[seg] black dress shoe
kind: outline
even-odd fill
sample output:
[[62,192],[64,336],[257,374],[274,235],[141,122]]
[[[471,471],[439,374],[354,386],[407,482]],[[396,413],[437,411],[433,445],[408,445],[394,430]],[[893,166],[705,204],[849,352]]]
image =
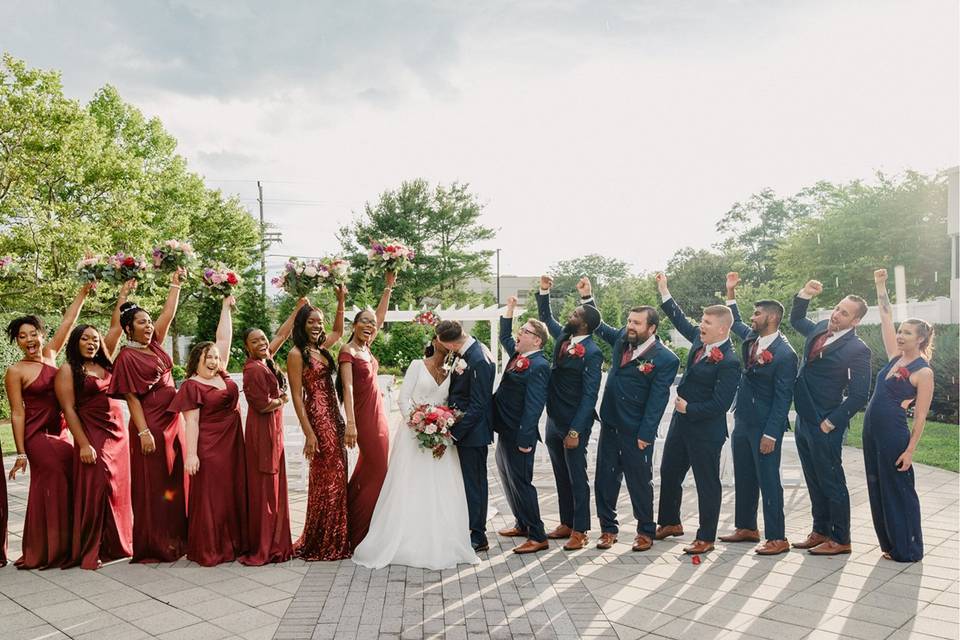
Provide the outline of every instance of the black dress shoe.
[[485,542],[473,544],[472,546],[475,552],[483,552],[489,550],[489,541],[483,541]]

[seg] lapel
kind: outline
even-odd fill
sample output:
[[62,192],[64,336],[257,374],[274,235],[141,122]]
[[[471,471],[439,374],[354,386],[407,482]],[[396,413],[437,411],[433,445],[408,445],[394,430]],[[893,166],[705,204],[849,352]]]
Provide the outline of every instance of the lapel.
[[[776,351],[784,340],[785,339],[781,331],[765,350],[771,353],[776,357]],[[743,362],[748,364],[746,368],[753,369],[757,368],[757,363],[750,363],[750,350],[746,350],[743,356]],[[753,342],[759,339],[759,334],[755,334],[752,338],[749,339],[750,349],[752,349]],[[748,342],[744,341],[744,346],[747,346]],[[760,352],[764,350],[758,350],[758,358]]]
[[822,334],[826,333],[828,329],[828,322],[823,320],[821,325],[819,325],[815,333],[804,345],[804,361],[808,360],[811,351],[814,344]]
[[853,328],[845,334],[828,345],[826,345],[821,353],[821,358],[827,355],[837,349],[844,344],[855,335],[855,330]]
[[556,369],[560,363],[561,353],[561,348],[564,342],[565,341],[570,339],[569,335],[565,333],[561,333],[556,340],[554,347],[553,360],[551,364],[551,368]]
[[[646,360],[651,361],[655,356],[660,344],[660,340],[658,336],[654,342],[646,351],[634,357],[621,367],[619,368],[624,368],[632,366],[639,360]],[[625,340],[622,342],[624,349],[630,345]],[[621,362],[623,351],[621,351]]]

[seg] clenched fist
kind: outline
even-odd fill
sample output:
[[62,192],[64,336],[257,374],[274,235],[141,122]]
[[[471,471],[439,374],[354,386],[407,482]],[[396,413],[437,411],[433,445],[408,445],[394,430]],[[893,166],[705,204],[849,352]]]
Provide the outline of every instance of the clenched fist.
[[740,282],[740,278],[738,272],[729,272],[726,276],[726,289],[729,291],[734,289]]
[[592,285],[589,278],[584,276],[579,279],[576,285],[578,291],[581,297],[587,297],[592,296]]
[[543,290],[548,290],[552,288],[553,284],[553,278],[547,275],[540,275],[540,288]]
[[886,283],[888,277],[886,269],[878,269],[874,271],[874,278],[876,284],[881,285]]
[[822,283],[816,280],[809,280],[804,286],[802,291],[806,295],[811,298],[815,297],[823,292],[823,287]]

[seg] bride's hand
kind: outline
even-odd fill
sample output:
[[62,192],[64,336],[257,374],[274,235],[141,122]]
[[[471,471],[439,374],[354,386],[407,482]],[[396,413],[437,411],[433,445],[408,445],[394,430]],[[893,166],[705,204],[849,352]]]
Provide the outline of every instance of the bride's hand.
[[357,430],[355,424],[347,422],[346,429],[344,439],[344,443],[347,448],[352,448],[356,446],[357,440]]

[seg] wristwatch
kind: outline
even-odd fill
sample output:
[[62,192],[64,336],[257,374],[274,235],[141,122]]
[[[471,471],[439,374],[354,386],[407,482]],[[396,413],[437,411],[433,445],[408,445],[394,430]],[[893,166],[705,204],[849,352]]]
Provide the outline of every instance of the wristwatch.
[[575,430],[572,429],[568,431],[567,436],[567,437],[578,438],[580,433]]

